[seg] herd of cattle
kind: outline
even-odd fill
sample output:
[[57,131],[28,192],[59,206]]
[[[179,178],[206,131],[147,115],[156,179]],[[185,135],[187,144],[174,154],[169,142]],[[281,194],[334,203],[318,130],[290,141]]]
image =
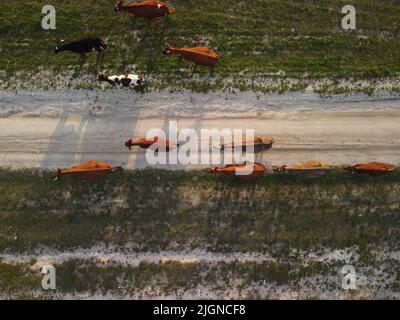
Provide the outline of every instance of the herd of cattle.
[[[113,167],[107,163],[103,163],[98,161],[89,161],[67,169],[57,169],[57,179],[63,176],[68,175],[76,176],[89,179],[107,175],[122,170],[122,167]],[[242,179],[252,179],[264,174],[267,170],[266,166],[260,163],[251,163],[246,162],[239,164],[231,164],[220,168],[218,167],[206,169],[211,174],[221,173]],[[319,176],[327,174],[333,169],[333,166],[325,162],[310,160],[312,161],[299,162],[289,165],[285,165],[278,167],[272,167],[273,171],[279,173],[299,173],[311,176]],[[240,149],[244,152],[250,151],[256,153],[262,152],[271,148],[275,141],[270,137],[260,137],[256,136],[253,140],[244,140],[224,145],[217,146],[222,151]],[[154,152],[167,152],[179,148],[179,144],[173,142],[167,139],[163,140],[157,137],[148,139],[142,138],[135,140],[131,139],[125,142],[125,146],[130,149],[136,146],[144,149],[148,149],[153,146]],[[374,162],[342,167],[343,169],[352,173],[362,173],[374,176],[384,175],[394,171],[396,168],[393,164]]]
[[[116,4],[114,11],[125,11],[137,17],[147,19],[164,18],[176,12],[170,9],[166,3],[159,1],[132,2],[127,4],[120,0]],[[204,47],[182,48],[175,48],[165,43],[163,54],[169,54],[173,53],[195,64],[212,68],[219,64],[221,58],[216,52]],[[107,175],[122,170],[122,167],[113,167],[106,163],[91,160],[67,169],[57,169],[57,179],[66,175],[76,176],[89,179]],[[55,53],[70,51],[81,55],[82,63],[86,53],[96,52],[100,55],[108,46],[102,39],[95,37],[90,37],[59,45],[55,49]],[[243,179],[251,179],[264,174],[267,170],[265,165],[258,163],[249,163],[245,162],[240,164],[233,164],[218,168],[209,168],[208,173],[222,173]],[[272,168],[274,172],[295,172],[315,176],[323,175],[328,173],[334,168],[330,164],[318,161],[306,161]],[[240,148],[245,152],[250,146],[253,153],[262,152],[271,148],[275,140],[269,137],[256,137],[251,141],[245,140],[230,144],[218,146],[222,150]],[[371,162],[342,168],[352,173],[363,173],[376,176],[385,174],[395,171],[395,166],[387,163]],[[107,82],[112,85],[127,87],[142,85],[144,81],[143,77],[135,74],[130,74],[109,76],[101,74],[97,80]],[[162,150],[155,151],[167,152],[180,146],[168,140],[162,141],[157,137],[149,139],[143,138],[136,140],[130,140],[125,143],[126,147],[130,149],[135,146],[147,149],[154,145],[161,146]]]
[[[144,18],[149,20],[162,17],[164,18],[176,11],[169,9],[167,4],[160,1],[154,1],[132,2],[125,5],[121,0],[115,6],[114,11],[125,11],[137,17]],[[165,43],[163,54],[167,55],[172,53],[177,54],[182,58],[194,63],[195,66],[200,65],[213,68],[220,63],[220,57],[216,52],[205,47],[175,48]],[[56,53],[66,51],[70,51],[74,53],[80,54],[80,60],[82,64],[86,54],[92,52],[97,52],[99,56],[107,47],[105,41],[97,37],[90,37],[72,41],[68,43],[57,45],[54,51]],[[136,75],[127,74],[123,75],[118,75],[111,76],[100,75],[98,80],[107,82],[113,85],[119,85],[123,87],[132,87],[144,84],[143,78]]]

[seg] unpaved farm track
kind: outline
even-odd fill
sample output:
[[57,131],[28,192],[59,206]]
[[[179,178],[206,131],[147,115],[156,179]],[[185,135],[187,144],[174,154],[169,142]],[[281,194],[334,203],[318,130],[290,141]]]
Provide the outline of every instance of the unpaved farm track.
[[[150,129],[160,128],[167,130],[169,121],[178,121],[178,128],[210,129],[254,129],[256,134],[273,136],[276,142],[272,150],[258,155],[255,160],[275,165],[303,160],[316,159],[338,164],[371,161],[383,161],[400,164],[400,100],[396,95],[384,94],[373,97],[362,95],[340,96],[332,98],[323,98],[313,93],[289,93],[281,95],[272,94],[264,96],[249,93],[237,94],[214,93],[209,95],[184,93],[172,94],[166,92],[139,94],[124,90],[96,91],[72,90],[1,92],[0,119],[0,165],[14,168],[31,167],[47,168],[66,167],[76,163],[92,159],[102,160],[131,169],[148,167],[145,152],[137,149],[130,152],[124,147],[124,141],[134,137],[145,136]],[[162,168],[175,169],[184,167],[171,165]]]

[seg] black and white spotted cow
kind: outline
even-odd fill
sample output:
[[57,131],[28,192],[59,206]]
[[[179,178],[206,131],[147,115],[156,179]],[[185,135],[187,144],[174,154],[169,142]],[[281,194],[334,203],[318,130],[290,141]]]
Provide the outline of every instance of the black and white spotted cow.
[[115,75],[111,76],[99,75],[98,81],[102,81],[107,82],[113,86],[118,85],[122,87],[135,87],[143,84],[144,83],[144,79],[140,76],[135,74],[127,74],[123,75]]

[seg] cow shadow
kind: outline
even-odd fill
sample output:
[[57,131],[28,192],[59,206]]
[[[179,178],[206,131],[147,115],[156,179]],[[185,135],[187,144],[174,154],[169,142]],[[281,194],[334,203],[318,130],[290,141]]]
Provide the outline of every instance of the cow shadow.
[[109,163],[113,166],[119,166],[126,167],[129,162],[129,153],[124,145],[124,141],[132,136],[136,129],[140,115],[135,115],[131,117],[122,116],[116,120],[114,114],[104,115],[96,114],[94,110],[102,103],[102,97],[97,93],[95,98],[88,96],[88,103],[85,115],[79,117],[66,111],[62,113],[54,130],[51,135],[45,154],[41,162],[41,167],[48,168],[66,168],[79,163],[90,160],[96,160]]
[[167,35],[167,31],[169,24],[169,18],[164,19],[160,19],[149,22],[138,21],[138,19],[133,19],[132,26],[135,30],[144,30],[140,40],[137,44],[130,49],[129,56],[133,56],[133,61],[139,60],[145,55],[146,57],[143,62],[144,63],[144,67],[147,73],[153,73],[159,71],[159,62],[161,58],[161,50],[164,43]]
[[46,152],[41,163],[41,167],[48,168],[61,168],[68,167],[74,164],[76,159],[76,150],[79,143],[79,138],[84,128],[81,122],[77,127],[68,121],[69,117],[68,112],[64,111],[59,120],[50,138]]

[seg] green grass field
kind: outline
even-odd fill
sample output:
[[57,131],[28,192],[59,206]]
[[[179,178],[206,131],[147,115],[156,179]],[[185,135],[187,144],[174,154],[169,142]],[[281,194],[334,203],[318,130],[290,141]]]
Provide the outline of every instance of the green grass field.
[[372,244],[397,244],[399,235],[399,172],[377,178],[350,175],[339,171],[329,176],[313,179],[303,177],[270,174],[253,182],[242,182],[223,177],[215,178],[203,172],[173,172],[158,170],[130,171],[93,182],[67,178],[55,183],[51,174],[33,171],[14,171],[0,170],[0,251],[5,252],[22,252],[35,250],[42,246],[62,250],[90,247],[99,243],[123,249],[129,247],[139,251],[180,250],[201,248],[217,252],[257,251],[262,252],[279,248],[278,252],[284,255],[288,248],[308,249],[323,246],[334,248],[343,248],[356,245],[362,247]]
[[[262,90],[262,79],[266,77],[279,79],[286,78],[301,79],[305,81],[297,84],[284,83],[276,87],[280,90],[297,90],[305,88],[307,79],[379,79],[398,76],[400,69],[400,36],[400,8],[395,1],[366,0],[358,1],[355,5],[357,12],[357,30],[345,31],[341,29],[342,8],[348,1],[279,0],[213,1],[175,0],[169,2],[178,11],[167,22],[155,21],[150,24],[140,19],[134,19],[126,13],[112,11],[116,1],[110,0],[67,1],[55,0],[50,3],[57,9],[57,30],[48,31],[41,29],[41,8],[47,1],[19,1],[13,0],[0,3],[0,64],[1,76],[6,82],[12,75],[23,82],[39,71],[50,71],[56,83],[56,75],[68,72],[69,77],[78,78],[84,74],[96,74],[102,71],[113,73],[134,70],[153,79],[147,85],[149,89],[191,89],[195,91],[203,91],[225,89]],[[160,52],[165,41],[177,46],[206,45],[222,54],[222,63],[215,71],[213,77],[208,77],[208,69],[199,67],[200,79],[193,75],[192,66],[186,62],[181,62],[174,56],[164,57]],[[52,50],[61,38],[67,41],[89,35],[103,37],[109,45],[103,60],[96,66],[95,54],[89,55],[85,65],[81,70],[78,63],[79,57],[70,53],[55,55]],[[95,86],[95,79],[93,83],[81,84],[90,88]],[[13,87],[13,83],[7,83],[3,87]]]

